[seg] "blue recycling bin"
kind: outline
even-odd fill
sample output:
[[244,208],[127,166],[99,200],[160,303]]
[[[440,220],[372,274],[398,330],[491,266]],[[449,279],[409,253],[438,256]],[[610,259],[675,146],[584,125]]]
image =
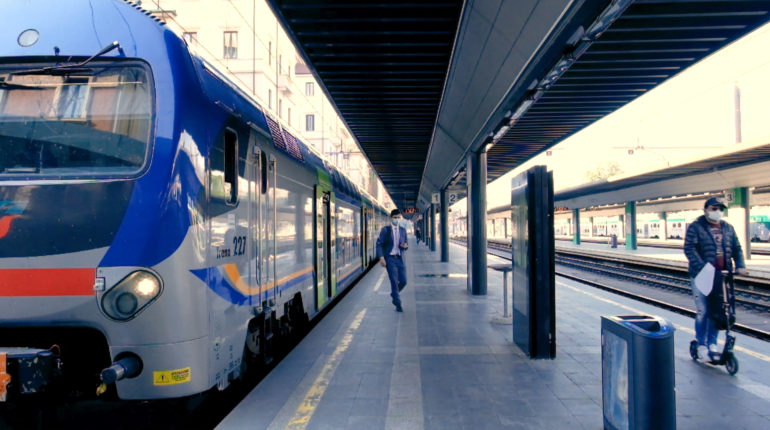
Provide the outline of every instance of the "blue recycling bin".
[[629,316],[601,316],[602,367],[602,388],[604,428],[611,430],[636,430],[647,429],[664,430],[676,428],[674,349],[674,327],[661,317],[641,315]]

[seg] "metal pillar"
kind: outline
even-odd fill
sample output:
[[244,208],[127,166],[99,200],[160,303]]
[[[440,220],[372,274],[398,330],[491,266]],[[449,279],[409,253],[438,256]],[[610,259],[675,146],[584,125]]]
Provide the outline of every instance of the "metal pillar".
[[554,228],[553,221],[553,174],[547,171],[545,166],[536,166],[512,179],[511,198],[511,213],[513,228],[512,248],[511,255],[513,267],[513,311],[512,332],[514,342],[531,358],[554,358],[556,351]]
[[741,246],[743,250],[745,259],[751,259],[751,240],[750,217],[750,190],[746,187],[731,189],[732,196],[728,195],[728,220],[733,226]]
[[435,205],[431,204],[429,208],[430,212],[430,218],[429,218],[431,234],[430,245],[430,251],[435,253],[436,247],[436,243],[435,210]]
[[579,209],[573,209],[572,213],[573,229],[574,229],[573,234],[573,243],[580,245],[581,241],[580,222]]
[[624,221],[625,229],[625,248],[629,250],[637,250],[637,234],[636,211],[636,205],[635,201],[625,203],[625,223]]
[[466,172],[468,185],[468,208],[467,212],[468,220],[468,267],[467,290],[473,295],[487,295],[487,261],[486,214],[487,157],[487,153],[482,150],[481,152],[472,152],[468,155]]
[[659,213],[659,236],[661,240],[666,241],[668,240],[668,229],[667,216],[667,212],[663,212]]
[[440,224],[441,228],[440,232],[441,240],[441,262],[449,262],[449,230],[448,203],[448,192],[446,188],[440,191]]

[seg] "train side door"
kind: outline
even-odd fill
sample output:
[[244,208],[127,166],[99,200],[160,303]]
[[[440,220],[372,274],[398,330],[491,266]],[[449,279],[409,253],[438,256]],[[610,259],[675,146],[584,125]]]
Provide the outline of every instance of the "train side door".
[[[247,160],[247,168],[249,179],[249,187],[248,191],[249,199],[248,208],[249,230],[250,245],[248,250],[249,266],[249,285],[261,288],[261,240],[262,210],[261,212],[262,196],[262,152],[255,143],[252,132],[252,142],[250,142],[251,151]],[[251,306],[257,306],[261,305],[262,299],[261,294],[249,296]]]
[[316,195],[314,209],[315,216],[314,229],[314,255],[316,279],[316,309],[320,309],[329,299],[331,295],[330,283],[331,279],[331,226],[330,222],[331,218],[331,195],[329,191],[324,190],[320,187],[316,185]]
[[264,194],[262,200],[262,221],[261,226],[262,234],[261,249],[262,257],[261,261],[262,269],[261,287],[263,292],[263,301],[267,301],[268,306],[275,303],[276,287],[276,220],[276,210],[277,212],[275,197],[276,193],[275,189],[277,176],[277,159],[272,155],[262,157],[263,167],[263,186]]
[[360,232],[361,236],[361,257],[362,267],[366,268],[370,257],[369,254],[369,248],[368,221],[368,210],[365,205],[362,205],[361,212]]

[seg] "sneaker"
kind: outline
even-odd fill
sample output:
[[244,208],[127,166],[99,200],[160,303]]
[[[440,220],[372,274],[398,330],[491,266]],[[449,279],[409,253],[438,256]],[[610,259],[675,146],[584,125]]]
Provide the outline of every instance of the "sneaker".
[[709,353],[708,348],[704,345],[699,345],[697,348],[697,357],[698,361],[705,362],[709,360]]
[[721,352],[719,349],[718,345],[714,344],[710,344],[708,348],[709,356],[712,359],[720,356]]

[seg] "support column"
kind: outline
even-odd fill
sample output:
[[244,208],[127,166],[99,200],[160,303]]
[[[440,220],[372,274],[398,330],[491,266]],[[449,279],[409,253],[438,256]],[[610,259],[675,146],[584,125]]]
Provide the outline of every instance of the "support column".
[[449,230],[448,203],[448,192],[446,188],[440,191],[440,223],[441,229],[440,233],[441,239],[441,262],[449,262]]
[[734,228],[744,253],[744,256],[747,260],[751,258],[751,242],[750,219],[750,190],[746,187],[732,189],[732,199],[729,195],[730,191],[727,192],[728,196],[727,202],[728,204],[728,221]]
[[594,217],[589,217],[589,231],[588,236],[592,238],[594,237]]
[[479,152],[472,152],[468,155],[466,171],[468,187],[468,208],[467,212],[468,218],[468,267],[467,290],[471,295],[487,295],[487,265],[486,206],[487,164],[487,154],[483,150]]
[[426,215],[425,211],[423,213],[420,220],[420,224],[423,237],[423,244],[427,244],[429,232],[427,230],[427,225],[425,221]]
[[573,243],[580,245],[581,241],[580,222],[579,213],[579,209],[573,209],[572,212],[573,237]]
[[667,212],[660,212],[659,215],[659,236],[661,240],[666,241],[668,240],[668,233],[667,216]]
[[429,220],[430,224],[431,235],[430,244],[430,251],[435,253],[436,247],[436,242],[435,209],[435,205],[431,204],[429,208],[430,214]]
[[625,248],[629,250],[637,250],[637,236],[636,213],[636,201],[631,202],[626,202],[625,207],[625,215],[624,219],[625,231]]
[[423,237],[423,241],[426,245],[427,244],[428,236],[428,232],[426,228],[425,217],[425,212],[421,213],[420,226],[422,233]]

